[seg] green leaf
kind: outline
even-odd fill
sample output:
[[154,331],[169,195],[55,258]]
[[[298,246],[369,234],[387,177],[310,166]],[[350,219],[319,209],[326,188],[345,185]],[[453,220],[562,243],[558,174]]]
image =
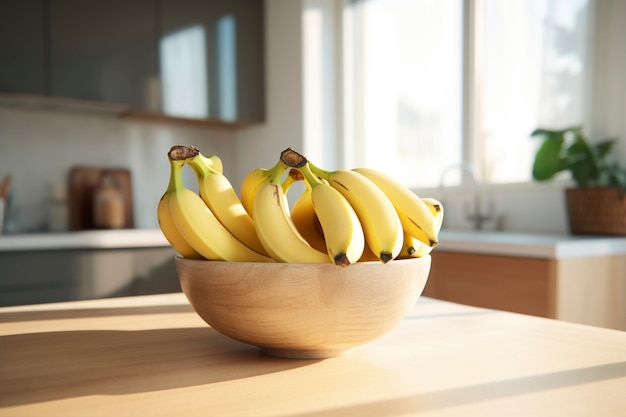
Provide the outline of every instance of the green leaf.
[[595,181],[592,181],[598,177],[599,171],[595,156],[591,148],[581,135],[577,135],[575,141],[567,150],[567,159],[572,176],[579,186],[586,186]]
[[553,131],[549,133],[541,133],[546,137],[544,141],[540,146],[535,156],[532,170],[532,174],[535,179],[541,181],[550,179],[558,172],[562,170],[564,166],[560,156],[561,152],[561,148],[564,140],[562,135],[555,134]]
[[597,158],[603,159],[604,158],[609,154],[613,147],[615,143],[615,139],[610,139],[612,140],[608,140],[600,142],[599,142],[593,145],[594,152]]

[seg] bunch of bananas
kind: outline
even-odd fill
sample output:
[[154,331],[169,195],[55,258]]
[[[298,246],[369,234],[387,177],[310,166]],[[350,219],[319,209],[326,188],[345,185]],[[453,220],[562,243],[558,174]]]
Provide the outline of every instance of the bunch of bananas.
[[[443,219],[443,205],[432,198],[421,198],[390,176],[369,168],[343,169],[328,171],[318,167],[290,148],[283,151],[276,165],[271,169],[258,168],[250,171],[243,180],[239,196],[223,172],[222,161],[216,156],[204,156],[194,146],[176,145],[169,150],[170,177],[168,186],[158,205],[158,219],[161,230],[168,241],[180,255],[186,258],[242,262],[333,263],[345,267],[355,262],[376,261],[386,263],[399,258],[427,256],[438,243],[438,235]],[[197,175],[199,194],[183,185],[182,171],[184,165],[189,165]],[[305,187],[291,208],[286,197],[293,183],[303,180]]]

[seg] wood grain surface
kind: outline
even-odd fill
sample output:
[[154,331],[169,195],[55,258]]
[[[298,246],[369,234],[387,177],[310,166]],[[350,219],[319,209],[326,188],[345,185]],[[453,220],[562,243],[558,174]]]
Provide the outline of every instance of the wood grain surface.
[[343,356],[324,360],[281,359],[263,354],[259,349],[230,339],[211,329],[193,312],[182,293],[162,295],[0,308],[0,416],[277,416],[306,417],[329,416],[603,416],[624,416],[626,405],[626,333],[623,332],[421,298],[405,320],[390,333]]

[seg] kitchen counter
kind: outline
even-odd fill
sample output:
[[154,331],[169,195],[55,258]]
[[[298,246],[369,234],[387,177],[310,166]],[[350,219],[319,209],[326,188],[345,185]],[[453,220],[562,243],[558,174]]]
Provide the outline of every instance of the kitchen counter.
[[[596,256],[626,255],[626,237],[555,235],[546,235],[530,233],[451,231],[443,230],[440,234],[440,244],[435,250],[542,258],[561,259]],[[98,230],[62,233],[46,233],[15,235],[0,235],[0,252],[57,249],[102,249],[156,247],[167,247],[169,244],[159,229],[123,229],[121,230]]]
[[440,243],[436,250],[471,253],[510,256],[520,256],[530,258],[563,259],[603,256],[626,255],[626,237],[567,235],[548,235],[529,233],[466,231],[452,231],[442,230],[439,235]]
[[42,233],[7,235],[0,235],[0,252],[17,251],[69,249],[109,249],[167,247],[169,244],[159,229],[122,229],[120,230],[95,230],[60,233]]
[[298,360],[274,358],[261,353],[257,348],[228,339],[210,328],[194,313],[182,294],[159,295],[0,308],[0,416],[185,416],[281,416],[304,417],[327,416],[558,416],[623,416],[626,409],[626,333],[618,331],[505,312],[465,306],[422,297],[404,321],[390,333],[343,356],[325,360]]

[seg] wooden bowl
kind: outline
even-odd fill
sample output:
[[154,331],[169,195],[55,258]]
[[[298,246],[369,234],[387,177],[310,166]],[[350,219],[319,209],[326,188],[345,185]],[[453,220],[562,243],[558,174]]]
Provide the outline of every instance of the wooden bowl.
[[357,346],[373,340],[387,333],[403,319],[422,293],[430,270],[431,258],[427,256],[422,258],[395,260],[386,264],[375,262],[357,263],[344,268],[330,264],[248,263],[210,261],[176,258],[176,267],[182,290],[198,315],[215,330],[233,339],[262,348],[266,353],[276,356],[292,358],[326,358],[340,355]]

